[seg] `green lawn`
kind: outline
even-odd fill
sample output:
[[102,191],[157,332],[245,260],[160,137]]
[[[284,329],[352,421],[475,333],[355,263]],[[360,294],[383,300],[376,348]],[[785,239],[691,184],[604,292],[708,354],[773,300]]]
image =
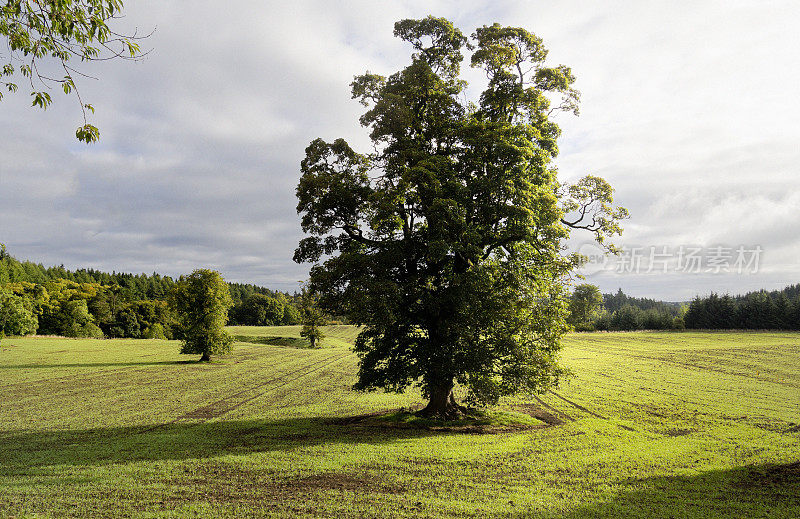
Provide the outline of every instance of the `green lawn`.
[[800,517],[800,333],[643,333],[575,334],[567,337],[563,358],[575,375],[553,393],[504,402],[503,409],[527,412],[544,420],[526,429],[490,431],[423,429],[361,416],[421,403],[420,395],[357,394],[350,390],[358,362],[347,345],[357,334],[352,327],[330,327],[324,348],[312,350],[289,340],[276,346],[258,338],[299,338],[299,327],[269,328],[234,327],[230,331],[239,338],[232,354],[205,365],[178,354],[178,342],[152,340],[87,340],[40,338],[6,338],[0,354],[0,517],[316,517],[672,517],[677,518]]

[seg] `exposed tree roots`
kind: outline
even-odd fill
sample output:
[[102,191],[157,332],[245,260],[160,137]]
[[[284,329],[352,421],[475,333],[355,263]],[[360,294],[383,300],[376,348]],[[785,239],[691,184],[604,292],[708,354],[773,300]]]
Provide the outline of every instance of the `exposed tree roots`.
[[[438,395],[432,395],[430,400],[426,407],[417,412],[415,416],[431,419],[449,421],[471,418],[475,416],[473,412],[468,408],[457,403],[451,391],[446,397],[442,398]],[[435,396],[439,396],[441,398],[435,398]]]

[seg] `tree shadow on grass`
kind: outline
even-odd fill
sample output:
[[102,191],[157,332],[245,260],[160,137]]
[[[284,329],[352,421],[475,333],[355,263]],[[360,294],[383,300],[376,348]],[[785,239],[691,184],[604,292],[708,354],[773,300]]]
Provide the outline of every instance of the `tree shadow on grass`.
[[235,335],[233,337],[235,342],[241,342],[254,344],[280,346],[304,349],[310,349],[310,345],[308,341],[302,338],[296,337],[274,336],[255,336]]
[[[588,504],[577,509],[544,516],[570,519],[587,518],[661,518],[681,519],[698,518],[706,519],[751,518],[791,518],[800,517],[800,461],[782,464],[767,464],[743,466],[727,470],[706,471],[694,476],[668,476],[626,479],[618,482],[622,490],[610,500]],[[517,517],[530,517],[526,513]]]
[[190,423],[174,423],[147,427],[143,426],[56,431],[0,431],[0,475],[27,474],[56,465],[83,466],[97,466],[138,461],[202,459],[227,455],[245,455],[251,453],[278,452],[329,444],[380,444],[405,439],[446,433],[415,429],[367,427],[356,424],[344,425],[334,423],[331,419],[319,417],[276,420],[248,420]]

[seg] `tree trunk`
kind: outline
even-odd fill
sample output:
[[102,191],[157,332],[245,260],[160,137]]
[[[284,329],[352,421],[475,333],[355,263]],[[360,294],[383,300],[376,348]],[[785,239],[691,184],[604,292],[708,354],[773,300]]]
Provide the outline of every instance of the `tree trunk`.
[[452,392],[453,388],[453,381],[431,387],[429,401],[426,407],[418,412],[417,415],[423,417],[444,420],[456,420],[464,417],[467,410],[456,402]]
[[208,352],[204,352],[201,357],[200,362],[209,362],[210,360],[210,356]]

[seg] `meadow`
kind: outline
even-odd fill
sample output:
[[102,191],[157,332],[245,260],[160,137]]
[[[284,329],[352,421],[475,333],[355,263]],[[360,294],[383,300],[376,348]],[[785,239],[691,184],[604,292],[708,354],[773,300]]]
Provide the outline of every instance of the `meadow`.
[[380,419],[377,414],[421,405],[420,394],[353,393],[357,359],[350,349],[356,329],[331,326],[320,349],[303,349],[298,327],[230,327],[237,340],[232,354],[204,364],[178,354],[178,342],[154,340],[97,340],[36,337],[4,339],[0,353],[0,517],[539,517],[543,518],[638,517],[708,518],[800,516],[800,333],[574,333],[566,338],[562,361],[575,373],[553,392],[503,401],[495,416],[526,418],[476,427],[423,427]]

